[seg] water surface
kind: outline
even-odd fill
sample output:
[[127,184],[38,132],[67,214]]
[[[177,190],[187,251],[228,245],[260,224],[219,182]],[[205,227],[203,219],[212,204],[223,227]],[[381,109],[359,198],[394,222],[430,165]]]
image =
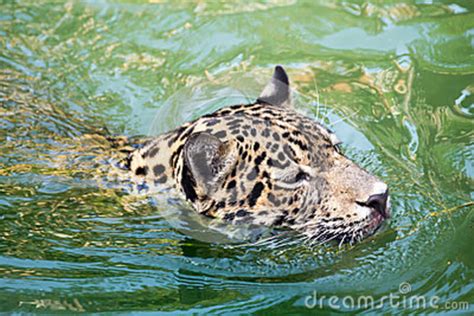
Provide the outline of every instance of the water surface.
[[[386,295],[403,293],[409,296],[439,297],[440,308],[451,302],[467,302],[471,313],[474,308],[473,198],[474,119],[474,7],[469,1],[404,1],[344,1],[270,1],[258,4],[181,2],[175,4],[119,1],[53,2],[2,1],[0,7],[0,311],[47,312],[108,312],[255,313],[265,314],[338,312],[327,300],[310,310],[305,304],[309,294],[347,296],[372,295],[377,303]],[[285,240],[266,242],[222,242],[222,236],[209,233],[203,224],[174,200],[164,205],[150,198],[135,197],[109,185],[102,177],[113,149],[98,135],[155,135],[215,109],[256,98],[276,63],[286,67],[292,80],[296,108],[332,128],[343,142],[344,153],[390,184],[394,217],[384,231],[357,245],[309,247]],[[374,309],[354,307],[341,309],[372,313]],[[381,311],[390,311],[390,305],[382,303]],[[417,306],[409,306],[403,311],[414,311]]]

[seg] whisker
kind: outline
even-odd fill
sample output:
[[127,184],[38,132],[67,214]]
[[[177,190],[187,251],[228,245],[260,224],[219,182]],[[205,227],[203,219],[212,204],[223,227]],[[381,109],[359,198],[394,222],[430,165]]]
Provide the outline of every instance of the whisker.
[[320,111],[320,95],[318,87],[316,80],[316,78],[313,79],[313,84],[315,88],[316,96],[317,107],[316,108],[316,120],[321,121],[321,118],[319,117]]
[[353,117],[358,114],[361,110],[362,109],[360,109],[356,111],[350,115],[349,115],[333,122],[331,122],[326,126],[330,127],[334,126],[336,124],[340,123],[340,122],[348,120],[348,119]]
[[322,237],[327,233],[326,231],[322,231],[322,232],[315,236],[311,236],[308,238],[314,240],[318,240]]
[[345,234],[339,243],[338,248],[340,249],[346,237],[346,236]]

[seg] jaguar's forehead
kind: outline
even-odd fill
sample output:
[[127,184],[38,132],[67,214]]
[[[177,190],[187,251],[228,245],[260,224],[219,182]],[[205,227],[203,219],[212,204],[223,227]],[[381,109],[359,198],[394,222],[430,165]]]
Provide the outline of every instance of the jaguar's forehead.
[[301,133],[309,132],[314,134],[318,134],[324,138],[329,140],[334,133],[325,127],[312,120],[307,117],[287,108],[276,107],[266,104],[255,103],[249,104],[237,105],[223,109],[198,119],[197,123],[204,123],[209,127],[217,125],[223,121],[229,123],[230,127],[238,127],[243,126],[249,129],[256,127],[262,123],[270,128],[279,127],[283,129],[297,130]]

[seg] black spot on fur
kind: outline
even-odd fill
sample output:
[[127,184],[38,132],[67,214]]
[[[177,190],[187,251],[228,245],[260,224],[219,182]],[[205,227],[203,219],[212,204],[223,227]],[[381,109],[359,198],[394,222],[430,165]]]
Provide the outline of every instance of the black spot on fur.
[[264,187],[263,183],[259,182],[257,182],[250,193],[248,197],[248,202],[251,207],[255,205],[258,199],[261,195],[262,191],[263,191]]
[[161,164],[158,164],[153,167],[153,171],[155,175],[159,175],[161,174],[165,171],[165,167]]
[[290,146],[286,144],[283,147],[284,152],[285,152],[288,157],[292,157],[291,158],[296,160],[297,159],[297,155],[293,148]]
[[275,166],[275,167],[280,169],[284,169],[290,166],[290,164],[291,164],[289,160],[288,160],[284,163],[283,164],[281,163],[277,160],[273,160],[273,166]]
[[168,176],[164,175],[163,176],[156,180],[155,179],[155,184],[162,184],[167,182],[167,177]]
[[210,119],[210,120],[206,122],[206,126],[213,126],[219,123],[220,121],[219,119],[214,118]]
[[273,193],[269,193],[268,195],[268,199],[271,203],[275,203],[276,198],[275,197]]
[[188,138],[193,131],[194,130],[194,126],[190,127],[185,133],[182,133],[182,134],[179,139],[179,140],[183,141],[183,140]]
[[152,158],[156,156],[159,151],[159,147],[155,146],[150,149],[142,156],[147,157],[148,157]]
[[224,110],[223,110],[215,114],[219,114],[223,116],[231,113],[231,110],[226,109]]
[[239,109],[245,106],[243,105],[245,104],[239,104],[235,105],[229,107],[234,110]]
[[243,217],[249,214],[248,213],[248,212],[242,209],[241,209],[237,211],[236,214],[237,217]]
[[229,190],[235,187],[236,186],[236,182],[237,181],[233,180],[229,182],[227,186],[227,190]]
[[285,215],[279,215],[273,223],[274,226],[278,226],[282,225],[283,221],[284,222],[287,215],[288,214],[283,214]]
[[184,147],[184,144],[181,144],[176,151],[176,152],[173,153],[170,158],[170,165],[173,167],[171,168],[176,168],[177,162],[180,155]]
[[235,218],[235,214],[233,213],[229,213],[225,214],[225,215],[223,219],[227,221],[231,221]]
[[197,195],[195,189],[195,182],[186,164],[184,164],[182,174],[181,182],[181,186],[187,199],[193,202],[197,199]]
[[176,139],[180,137],[180,136],[187,128],[187,126],[182,126],[177,129],[175,135],[176,133]]
[[251,181],[255,179],[257,176],[259,171],[258,167],[254,167],[250,173],[248,173],[247,178],[247,179]]
[[306,151],[308,148],[303,142],[297,139],[291,138],[289,140],[294,143],[299,147],[300,147],[302,151]]
[[214,136],[218,138],[223,138],[227,136],[227,135],[226,131],[220,131],[214,134]]
[[230,121],[226,124],[231,128],[236,128],[240,127],[241,123],[243,123],[243,120],[241,119],[234,119]]
[[263,153],[255,158],[255,163],[256,165],[260,165],[262,162],[266,157],[266,152],[263,152]]
[[235,167],[233,168],[231,173],[231,177],[235,177],[237,172],[237,166],[233,166]]
[[277,199],[274,194],[270,193],[269,195],[268,193],[268,198],[271,203],[275,206],[277,207],[281,205],[281,204],[280,200]]
[[136,175],[139,176],[146,176],[148,172],[148,167],[146,166],[142,167],[138,167],[135,172]]

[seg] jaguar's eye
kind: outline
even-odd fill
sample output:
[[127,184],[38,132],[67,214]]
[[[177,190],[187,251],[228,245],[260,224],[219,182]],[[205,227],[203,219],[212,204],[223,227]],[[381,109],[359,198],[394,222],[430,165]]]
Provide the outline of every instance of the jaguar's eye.
[[309,180],[310,178],[309,174],[305,172],[300,170],[295,177],[295,182],[301,182],[299,181]]

